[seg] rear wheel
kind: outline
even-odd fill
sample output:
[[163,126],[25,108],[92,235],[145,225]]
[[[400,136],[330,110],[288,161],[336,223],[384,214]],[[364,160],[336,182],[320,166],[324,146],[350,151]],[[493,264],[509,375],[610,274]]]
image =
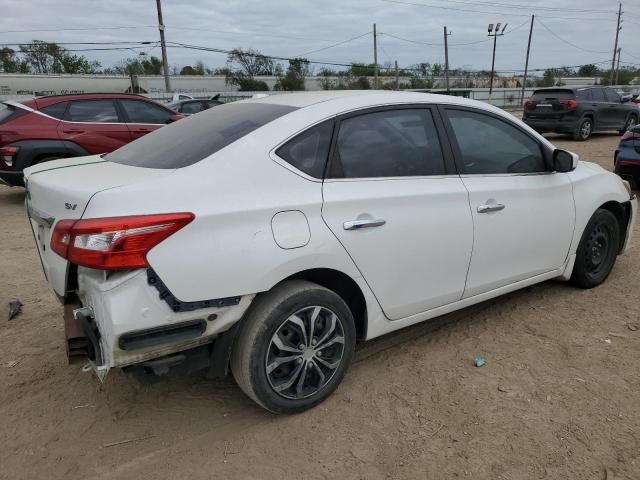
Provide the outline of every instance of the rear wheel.
[[576,259],[571,279],[572,283],[579,287],[588,289],[599,285],[607,278],[613,267],[620,247],[620,234],[619,223],[615,215],[606,209],[598,209],[586,226],[576,253]]
[[625,125],[622,130],[618,132],[622,135],[627,131],[633,128],[638,122],[637,116],[632,114],[629,117],[625,123]]
[[310,282],[296,280],[284,282],[265,294],[258,296],[245,318],[231,356],[231,369],[238,384],[247,395],[263,407],[275,413],[296,413],[309,409],[326,399],[340,383],[351,361],[355,345],[356,332],[352,313],[342,298],[330,290]]
[[593,123],[591,119],[587,117],[582,119],[580,123],[578,124],[578,128],[574,131],[573,135],[573,139],[577,141],[586,141],[591,135],[593,127]]

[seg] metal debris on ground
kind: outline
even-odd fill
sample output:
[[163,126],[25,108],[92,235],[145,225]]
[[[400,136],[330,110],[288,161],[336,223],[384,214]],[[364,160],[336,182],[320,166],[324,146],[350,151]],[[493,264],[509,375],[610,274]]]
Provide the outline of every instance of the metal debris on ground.
[[8,320],[12,320],[14,318],[21,312],[21,307],[24,305],[17,299],[9,301],[9,311]]
[[640,327],[636,324],[628,324],[627,326],[629,330],[633,331],[637,331],[639,328]]
[[16,366],[19,362],[19,360],[10,360],[6,365],[7,368],[12,368]]
[[476,357],[474,363],[476,367],[482,367],[486,362],[485,357],[480,355]]

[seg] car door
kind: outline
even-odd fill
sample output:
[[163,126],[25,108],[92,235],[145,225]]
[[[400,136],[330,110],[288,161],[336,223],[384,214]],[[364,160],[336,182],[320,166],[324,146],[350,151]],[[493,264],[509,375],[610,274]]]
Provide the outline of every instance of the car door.
[[180,113],[187,115],[190,115],[198,113],[206,109],[204,102],[200,101],[186,101],[188,102],[183,102],[182,107]]
[[604,88],[600,87],[591,87],[592,102],[592,106],[594,109],[594,130],[607,129],[610,125],[610,121]]
[[566,173],[553,173],[551,166],[551,152],[536,138],[511,121],[489,112],[469,108],[443,107],[442,111],[446,121],[458,169],[468,193],[474,227],[473,251],[465,288],[464,297],[470,297],[561,268],[567,259],[574,228],[574,203],[571,183]]
[[607,102],[606,105],[607,117],[610,127],[617,129],[622,129],[625,124],[627,116],[629,112],[622,103],[621,97],[617,92],[610,88],[605,88],[604,91]]
[[61,139],[76,143],[90,154],[99,154],[112,151],[129,142],[131,138],[128,128],[119,114],[116,105],[113,100],[107,99],[91,100],[75,100],[70,102],[63,119],[58,125],[58,134]]
[[133,140],[141,137],[152,131],[153,131],[172,121],[173,112],[160,106],[148,101],[140,99],[124,99],[119,101],[124,112],[129,130]]
[[435,108],[415,106],[401,107],[396,106],[353,113],[338,120],[334,137],[328,170],[323,183],[323,219],[351,257],[378,300],[387,317],[393,320],[403,318],[459,300],[462,295],[472,247],[472,222],[466,190],[453,165],[449,146],[440,140],[443,130]]

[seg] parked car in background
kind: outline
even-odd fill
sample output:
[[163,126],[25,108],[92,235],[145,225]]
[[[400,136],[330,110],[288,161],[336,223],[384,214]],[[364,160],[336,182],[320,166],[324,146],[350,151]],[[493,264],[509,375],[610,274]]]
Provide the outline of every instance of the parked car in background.
[[167,106],[172,109],[186,116],[206,110],[215,106],[224,104],[218,100],[219,95],[210,99],[198,99],[184,100],[172,103]]
[[637,207],[628,182],[555,146],[508,113],[487,104],[461,98],[410,92],[332,91],[289,94],[229,103],[187,118],[104,156],[85,157],[70,164],[59,161],[28,168],[26,206],[47,281],[65,305],[65,324],[85,332],[86,352],[100,379],[113,367],[144,376],[162,375],[186,365],[214,368],[213,374],[225,374],[228,366],[245,393],[263,407],[278,413],[295,413],[317,405],[337,387],[350,364],[356,343],[552,278],[569,280],[581,289],[601,285],[629,243]]
[[617,149],[614,155],[614,172],[624,179],[633,183],[636,189],[640,189],[640,126],[637,125],[632,128],[623,134]]
[[640,112],[637,105],[622,98],[615,90],[605,87],[593,86],[576,88],[555,87],[536,90],[524,105],[523,121],[532,128],[541,133],[550,132],[571,134],[574,140],[585,141],[595,132],[617,131],[621,134],[638,123]]
[[36,164],[56,159],[83,156],[110,152],[165,125],[184,117],[176,111],[143,96],[128,94],[76,94],[72,95],[45,96],[23,101],[7,101],[0,103],[0,181],[12,186],[23,186],[23,169]]

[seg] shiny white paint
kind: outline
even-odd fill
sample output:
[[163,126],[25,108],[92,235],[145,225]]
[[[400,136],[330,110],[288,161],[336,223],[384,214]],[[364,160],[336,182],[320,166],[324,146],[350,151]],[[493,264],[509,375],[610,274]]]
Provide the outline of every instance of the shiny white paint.
[[[241,306],[228,308],[224,328],[239,319],[256,294],[267,291],[286,278],[306,270],[320,268],[340,271],[354,280],[366,298],[367,339],[551,278],[570,276],[577,245],[588,220],[600,205],[610,201],[625,202],[630,199],[619,178],[583,161],[573,173],[529,176],[392,178],[321,182],[310,178],[278,158],[274,151],[280,144],[310,126],[344,112],[381,105],[425,103],[459,104],[491,112],[530,131],[545,147],[552,144],[506,113],[491,106],[459,98],[417,93],[375,92],[318,92],[275,96],[248,101],[294,105],[302,108],[268,124],[196,164],[176,170],[150,170],[82,159],[87,165],[55,170],[56,161],[30,168],[27,174],[33,206],[62,218],[73,218],[60,208],[69,198],[83,208],[83,218],[189,211],[197,216],[193,222],[151,250],[147,260],[174,295],[184,302],[235,296],[242,296]],[[80,294],[86,304],[97,310],[110,365],[121,366],[141,360],[127,356],[117,348],[117,339],[122,333],[185,319],[199,318],[203,311],[176,315],[145,280],[143,271],[109,277],[84,269],[79,274]],[[67,263],[51,251],[43,251],[45,263],[63,262],[48,277],[58,294],[65,281]],[[386,219],[385,226],[346,232],[341,225],[364,215]],[[476,207],[491,198],[506,204],[505,210],[481,216]],[[145,352],[144,359],[166,354],[166,350]],[[207,330],[207,339],[223,330]]]

